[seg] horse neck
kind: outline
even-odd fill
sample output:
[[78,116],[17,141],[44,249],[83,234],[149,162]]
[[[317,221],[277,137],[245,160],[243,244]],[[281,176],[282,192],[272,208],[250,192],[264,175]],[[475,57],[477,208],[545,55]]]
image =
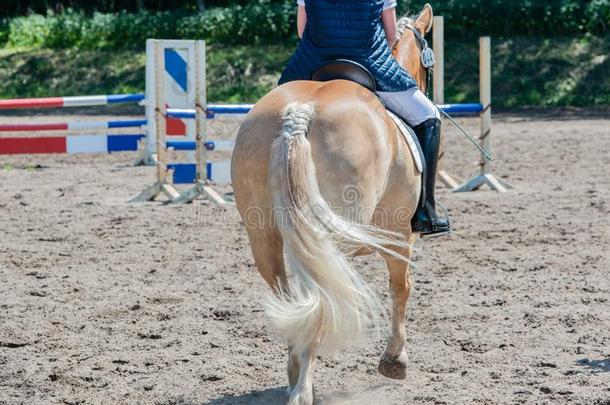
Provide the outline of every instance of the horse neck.
[[425,91],[427,84],[425,78],[425,73],[421,64],[418,53],[410,51],[410,47],[406,40],[401,40],[394,49],[393,52],[394,56],[397,61],[413,78],[416,82],[419,88],[423,91]]

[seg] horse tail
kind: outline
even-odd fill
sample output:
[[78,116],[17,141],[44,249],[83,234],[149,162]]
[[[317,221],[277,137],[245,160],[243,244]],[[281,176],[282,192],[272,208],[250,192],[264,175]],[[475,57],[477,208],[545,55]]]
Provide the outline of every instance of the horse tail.
[[314,104],[295,103],[288,106],[282,115],[282,127],[271,148],[270,175],[274,217],[283,238],[288,276],[287,285],[280,288],[268,297],[265,306],[272,328],[284,338],[293,349],[302,352],[313,344],[319,345],[319,349],[328,352],[335,350],[360,337],[372,326],[376,329],[383,311],[374,293],[351,267],[346,257],[346,249],[354,250],[363,246],[391,255],[402,258],[392,247],[406,247],[406,241],[399,235],[372,227],[348,222],[334,213],[320,192],[311,151],[311,145],[307,138],[314,115]]

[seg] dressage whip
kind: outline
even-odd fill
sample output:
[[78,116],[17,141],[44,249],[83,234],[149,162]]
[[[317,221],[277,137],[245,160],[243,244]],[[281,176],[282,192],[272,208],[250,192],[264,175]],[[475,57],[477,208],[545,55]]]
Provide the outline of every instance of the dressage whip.
[[477,141],[464,129],[447,113],[440,108],[435,104],[436,108],[454,124],[461,132],[481,153],[489,162],[494,160],[488,153],[485,149],[481,147]]

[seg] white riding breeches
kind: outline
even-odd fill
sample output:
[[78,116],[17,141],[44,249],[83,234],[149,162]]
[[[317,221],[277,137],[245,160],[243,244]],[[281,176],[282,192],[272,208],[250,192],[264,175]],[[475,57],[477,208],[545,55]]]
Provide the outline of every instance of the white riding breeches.
[[376,92],[389,110],[393,112],[408,123],[412,127],[416,126],[430,119],[436,118],[440,119],[440,114],[437,108],[418,88],[415,87],[408,90],[399,92]]

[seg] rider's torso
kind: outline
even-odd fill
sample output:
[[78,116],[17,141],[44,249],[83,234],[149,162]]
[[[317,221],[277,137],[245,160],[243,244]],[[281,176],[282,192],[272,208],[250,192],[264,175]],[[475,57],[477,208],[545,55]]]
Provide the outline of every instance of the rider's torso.
[[303,36],[296,51],[282,75],[280,83],[296,80],[309,80],[314,71],[321,65],[333,59],[350,59],[364,66],[374,75],[379,91],[404,91],[416,85],[413,79],[394,59],[388,46],[381,20],[384,0],[306,0],[307,23]]

